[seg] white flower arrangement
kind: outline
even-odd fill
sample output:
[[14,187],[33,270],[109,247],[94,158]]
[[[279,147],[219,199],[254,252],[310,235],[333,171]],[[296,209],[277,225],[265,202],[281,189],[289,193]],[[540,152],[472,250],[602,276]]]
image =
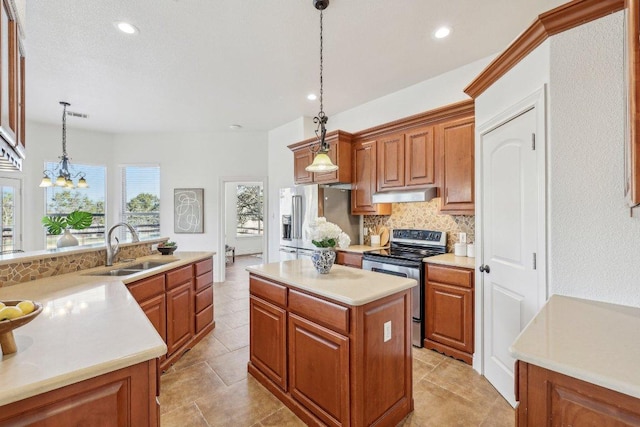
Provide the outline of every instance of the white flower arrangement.
[[344,232],[341,229],[338,225],[327,221],[325,217],[320,217],[313,221],[309,225],[309,235],[313,244],[317,247],[327,248],[337,246],[341,248],[347,248],[350,244],[350,237]]

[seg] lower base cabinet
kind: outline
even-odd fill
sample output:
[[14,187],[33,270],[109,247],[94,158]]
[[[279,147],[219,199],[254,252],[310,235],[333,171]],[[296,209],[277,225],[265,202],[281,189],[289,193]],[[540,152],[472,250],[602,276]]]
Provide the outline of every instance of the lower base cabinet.
[[156,427],[160,425],[159,419],[157,361],[155,359],[92,378],[7,405],[2,406],[0,413],[0,426],[118,426],[152,426]]
[[291,396],[314,413],[325,423],[330,426],[347,425],[350,418],[349,361],[349,338],[295,315],[291,314],[289,318],[289,342],[290,390]]
[[[247,370],[309,426],[395,426],[413,410],[411,340],[411,298],[410,289],[361,306],[351,306],[290,288],[285,284],[251,274],[250,279],[250,359]],[[392,323],[393,336],[385,340],[382,332],[387,322]]]
[[516,365],[516,399],[518,403],[516,407],[516,427],[561,426],[634,427],[640,426],[640,399],[546,369],[526,362],[518,361]]
[[426,322],[424,346],[471,364],[474,351],[474,309],[474,285],[473,270],[462,268],[427,263],[425,278],[425,302]]
[[160,369],[165,370],[198,342],[215,327],[213,300],[213,261],[211,257],[178,268],[127,284],[127,287],[167,345],[167,354],[160,358]]

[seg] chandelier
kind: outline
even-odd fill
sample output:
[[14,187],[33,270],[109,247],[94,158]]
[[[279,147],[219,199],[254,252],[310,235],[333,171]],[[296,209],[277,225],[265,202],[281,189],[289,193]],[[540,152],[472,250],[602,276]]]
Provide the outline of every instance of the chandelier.
[[317,147],[314,143],[309,149],[316,155],[311,165],[307,166],[305,170],[311,172],[328,172],[337,170],[338,166],[333,164],[328,154],[330,147],[325,139],[326,133],[326,124],[328,119],[323,110],[323,10],[327,8],[329,4],[329,0],[312,0],[316,9],[320,10],[320,110],[317,116],[312,120],[318,125],[315,133],[318,139]]
[[[66,150],[66,125],[67,107],[71,105],[67,102],[62,101],[59,103],[63,106],[62,127],[62,156],[59,157],[60,161],[57,170],[53,171],[47,170],[43,171],[43,177],[39,187],[50,187],[54,185],[60,187],[71,188],[75,188],[76,186],[72,180],[79,177],[77,184],[77,188],[89,188],[85,178],[86,174],[83,172],[72,174],[71,170],[72,166]],[[54,181],[53,177],[56,177]]]

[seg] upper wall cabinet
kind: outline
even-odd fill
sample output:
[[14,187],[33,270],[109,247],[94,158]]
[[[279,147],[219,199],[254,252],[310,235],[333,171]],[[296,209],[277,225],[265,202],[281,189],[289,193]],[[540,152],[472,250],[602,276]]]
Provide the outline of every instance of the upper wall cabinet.
[[372,197],[376,190],[376,160],[377,144],[375,140],[354,142],[352,152],[352,170],[353,178],[351,196],[351,215],[391,215],[391,203],[373,204]]
[[[15,11],[8,0],[0,0],[0,137],[4,143],[11,147],[19,157],[25,158],[25,147],[25,65],[24,51],[21,45]],[[16,162],[11,162],[13,166],[17,167]]]
[[441,203],[440,212],[454,214],[474,214],[474,116],[461,119],[450,121],[437,126],[438,151],[440,158],[439,164],[440,170],[440,189]]
[[334,164],[338,165],[338,170],[333,172],[317,173],[311,173],[304,169],[311,164],[314,156],[311,147],[317,148],[318,139],[314,137],[288,146],[293,152],[294,158],[294,180],[295,184],[302,184],[317,183],[321,184],[342,183],[350,183],[352,178],[351,169],[351,145],[353,136],[349,133],[337,130],[326,134],[326,140],[329,144],[330,148],[328,155]]
[[378,143],[378,183],[377,190],[381,191],[397,189],[408,187],[435,185],[434,159],[435,160],[434,130],[433,126],[426,126],[399,134],[395,134],[381,138]]

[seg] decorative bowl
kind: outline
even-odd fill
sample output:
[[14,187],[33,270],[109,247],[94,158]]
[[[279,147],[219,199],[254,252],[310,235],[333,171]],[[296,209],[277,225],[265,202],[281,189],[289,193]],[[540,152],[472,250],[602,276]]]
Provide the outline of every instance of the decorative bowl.
[[171,255],[176,249],[177,251],[177,246],[165,247],[160,247],[160,246],[156,249],[163,255]]
[[[4,355],[15,353],[17,348],[13,334],[13,330],[28,323],[41,313],[43,309],[42,304],[35,301],[33,301],[35,307],[34,311],[26,315],[17,318],[0,321],[0,347]],[[21,300],[11,300],[2,302],[7,306],[14,306],[21,302]]]

